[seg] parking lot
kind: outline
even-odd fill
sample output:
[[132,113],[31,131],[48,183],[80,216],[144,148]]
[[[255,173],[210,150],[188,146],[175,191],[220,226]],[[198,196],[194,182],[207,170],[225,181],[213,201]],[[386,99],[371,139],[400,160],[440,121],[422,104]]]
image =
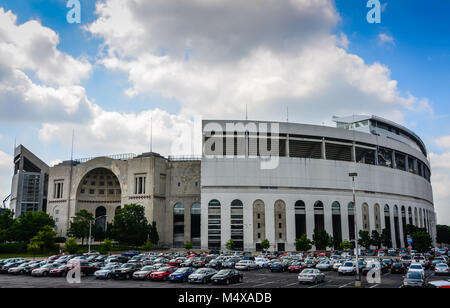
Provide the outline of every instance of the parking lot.
[[[19,276],[10,275],[6,274],[0,275],[0,288],[215,288],[219,287],[234,288],[354,288],[354,276],[339,276],[336,272],[330,271],[325,272],[326,278],[325,282],[315,285],[311,285],[307,284],[301,285],[297,282],[297,274],[288,272],[272,273],[266,269],[253,270],[255,271],[244,272],[244,279],[242,283],[233,284],[229,286],[218,286],[210,283],[205,285],[198,284],[159,282],[154,281],[114,280],[98,280],[91,276],[81,277],[81,284],[68,284],[65,278]],[[368,284],[365,277],[362,276],[363,288],[399,288],[402,284],[403,275],[386,273],[382,275],[380,284]],[[433,271],[426,271],[427,281],[448,280],[450,277],[435,277]]]

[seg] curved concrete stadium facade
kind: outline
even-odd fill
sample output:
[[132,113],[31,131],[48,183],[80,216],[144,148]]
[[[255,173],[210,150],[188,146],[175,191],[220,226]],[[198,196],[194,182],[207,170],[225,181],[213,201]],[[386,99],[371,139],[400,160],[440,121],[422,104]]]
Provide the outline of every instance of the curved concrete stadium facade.
[[[305,234],[311,239],[315,229],[325,229],[338,243],[343,240],[354,240],[359,230],[376,231],[380,233],[386,228],[390,231],[393,248],[408,247],[406,226],[410,224],[427,229],[434,240],[436,223],[430,179],[430,167],[425,146],[418,136],[406,128],[392,122],[373,116],[357,116],[348,118],[335,118],[337,128],[321,126],[290,123],[270,123],[246,121],[203,121],[203,156],[201,166],[202,187],[201,192],[201,248],[223,248],[230,238],[243,250],[256,250],[264,239],[268,238],[272,250],[295,250],[295,239]],[[349,174],[355,172],[356,209],[353,205],[352,180]],[[272,160],[272,164],[262,165],[267,160]],[[354,217],[355,212],[357,229],[355,233]]]
[[[133,203],[143,205],[148,222],[155,221],[160,235],[160,244],[164,247],[181,247],[189,240],[195,248],[210,249],[224,249],[228,240],[233,239],[236,249],[251,251],[260,249],[260,243],[267,238],[271,244],[271,250],[290,251],[295,250],[295,239],[305,234],[311,239],[315,229],[323,229],[333,236],[337,244],[344,240],[354,240],[359,230],[389,230],[393,247],[407,247],[406,226],[410,224],[427,229],[434,239],[436,223],[430,179],[430,167],[425,146],[418,136],[406,128],[378,117],[356,116],[349,118],[336,118],[337,128],[291,123],[274,123],[243,121],[203,121],[203,157],[163,157],[157,153],[129,154],[67,161],[50,168],[20,144],[14,153],[15,173],[12,184],[11,204],[17,216],[28,211],[44,210],[55,219],[57,235],[65,237],[74,213],[85,209],[96,217],[96,227],[105,229],[108,222],[112,222],[118,208]],[[355,172],[356,208],[352,202],[352,180],[348,175]],[[357,231],[353,222],[356,214]]]

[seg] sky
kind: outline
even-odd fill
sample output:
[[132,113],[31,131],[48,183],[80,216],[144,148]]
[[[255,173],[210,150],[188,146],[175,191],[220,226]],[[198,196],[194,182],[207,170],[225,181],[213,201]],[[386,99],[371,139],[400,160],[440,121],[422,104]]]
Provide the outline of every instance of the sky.
[[185,0],[81,0],[81,24],[67,23],[67,0],[0,0],[0,199],[9,195],[13,166],[12,159],[14,143],[23,144],[51,166],[70,157],[72,132],[74,131],[74,158],[113,154],[149,152],[151,126],[153,133],[153,150],[164,155],[199,154],[201,146],[195,124],[202,118],[227,119],[244,119],[247,104],[249,119],[284,121],[288,107],[290,122],[332,125],[332,115],[373,114],[384,117],[404,125],[418,134],[427,146],[432,167],[432,182],[438,223],[450,224],[450,36],[450,1],[434,0],[381,0],[381,24],[369,24],[366,18],[368,11],[365,0]]

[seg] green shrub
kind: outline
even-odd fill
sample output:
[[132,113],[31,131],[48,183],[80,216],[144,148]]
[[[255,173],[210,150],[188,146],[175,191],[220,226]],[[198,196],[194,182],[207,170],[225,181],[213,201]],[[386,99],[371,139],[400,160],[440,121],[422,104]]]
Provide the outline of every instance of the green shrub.
[[65,249],[67,253],[72,254],[76,254],[78,252],[78,248],[79,248],[75,238],[69,238],[65,244]]
[[193,246],[192,242],[188,241],[186,243],[185,241],[184,248],[187,250],[191,250]]
[[150,240],[147,240],[143,246],[140,248],[145,251],[149,251],[153,249],[153,245]]
[[20,242],[12,242],[14,243],[10,243],[0,244],[0,252],[1,254],[18,253],[26,253],[27,251],[27,244]]

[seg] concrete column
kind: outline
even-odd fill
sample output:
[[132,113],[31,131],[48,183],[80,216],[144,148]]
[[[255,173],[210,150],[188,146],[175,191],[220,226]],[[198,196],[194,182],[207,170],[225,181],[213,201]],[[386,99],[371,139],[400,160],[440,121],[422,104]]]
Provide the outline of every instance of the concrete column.
[[255,248],[253,236],[253,204],[248,198],[247,200],[243,200],[244,205],[244,209],[243,213],[244,217],[244,250],[247,251],[253,251]]
[[209,199],[204,196],[206,195],[202,195],[201,199],[201,218],[200,216],[201,222],[201,249],[208,249],[208,201],[203,201]]
[[343,201],[345,202],[341,203],[341,225],[342,231],[341,229],[342,235],[342,239],[345,240],[349,241],[350,240],[349,233],[348,214],[348,203],[351,201]]
[[354,141],[352,145],[351,158],[352,162],[356,162],[356,150],[355,143]]
[[363,230],[363,220],[362,209],[362,205],[364,202],[357,197],[356,196],[355,213],[357,221],[357,230],[355,230],[355,239],[358,240],[359,238],[359,231],[362,230]]
[[295,229],[295,201],[287,199],[286,202],[286,250],[289,251],[295,251],[295,236],[296,238]]
[[269,199],[268,199],[263,200],[263,201],[265,205],[265,227],[266,237],[269,241],[270,242],[270,246],[269,251],[274,251],[274,246],[276,243],[275,231],[274,206],[274,202],[276,201]]
[[392,246],[393,248],[397,248],[396,239],[395,224],[394,207],[393,205],[389,205],[390,217],[390,222],[391,238]]
[[401,247],[404,248],[405,248],[404,237],[403,235],[405,231],[403,229],[403,217],[401,211],[401,206],[399,209],[399,227],[400,239]]
[[332,207],[332,201],[328,200],[324,201],[324,226],[326,231],[329,235],[333,236],[332,214],[332,210],[331,205]]
[[321,152],[322,156],[322,159],[326,159],[326,147],[325,140],[326,139],[322,138],[322,142],[321,146],[322,152],[321,150],[322,154]]
[[384,204],[386,203],[381,202],[377,203],[380,205],[380,211],[379,215],[380,219],[380,225],[381,233],[386,227],[385,221]]
[[406,171],[409,172],[409,156],[407,155],[405,155],[405,163]]
[[289,144],[289,134],[287,134],[286,139],[286,157],[290,157]]
[[307,200],[305,200],[305,204],[306,216],[305,214],[306,220],[306,231],[307,237],[311,240],[312,240],[314,229],[315,228],[314,223],[314,210],[313,205],[314,207],[314,201],[311,201],[311,199]]
[[221,250],[226,249],[226,244],[231,238],[231,201],[227,199],[223,200],[223,204],[221,199],[220,201],[221,203]]
[[397,168],[395,158],[395,152],[393,149],[392,154],[392,165],[391,163],[392,168],[396,169]]

